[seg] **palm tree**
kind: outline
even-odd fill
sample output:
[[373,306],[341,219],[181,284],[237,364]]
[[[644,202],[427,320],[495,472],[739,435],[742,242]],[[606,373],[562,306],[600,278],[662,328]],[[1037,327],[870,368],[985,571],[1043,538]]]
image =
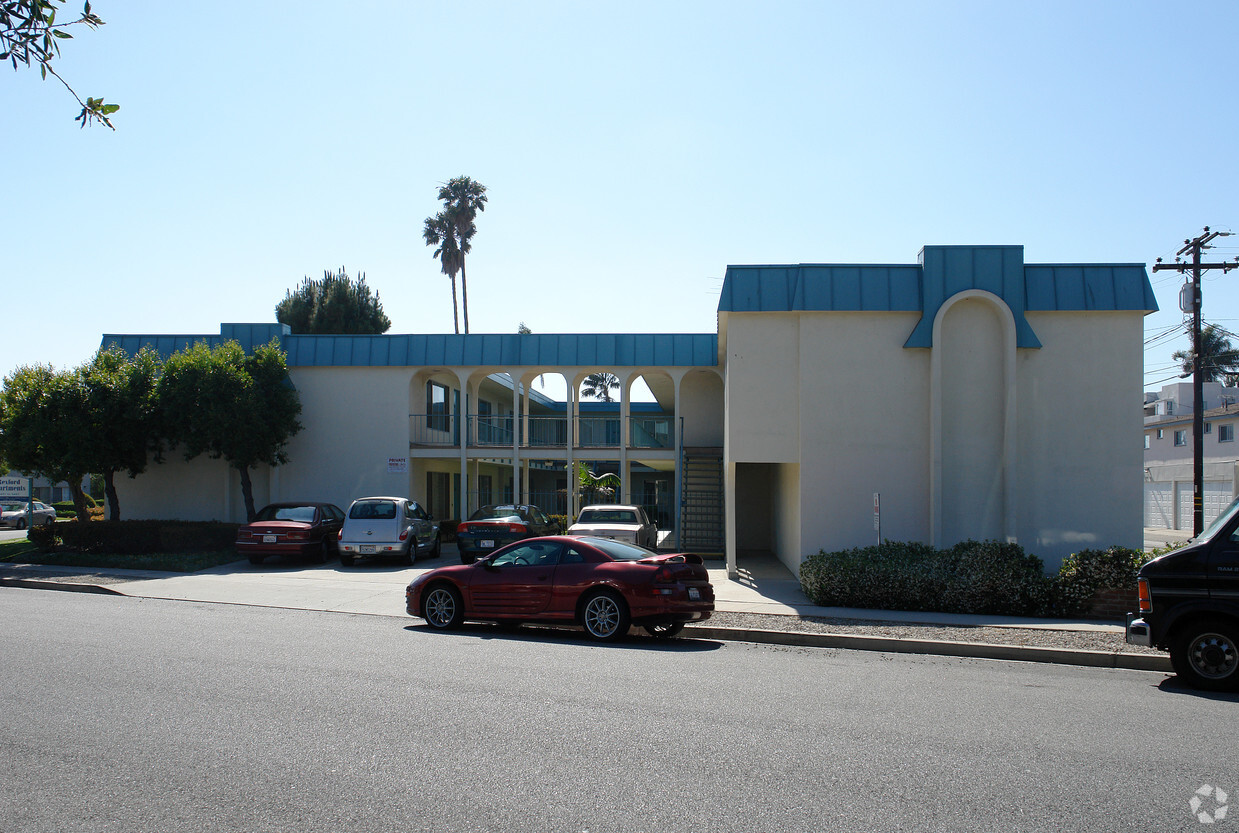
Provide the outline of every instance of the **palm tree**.
[[[1202,381],[1207,382],[1219,381],[1224,377],[1229,380],[1239,371],[1239,351],[1234,348],[1225,330],[1210,323],[1203,327],[1200,334],[1201,348],[1201,363]],[[1184,378],[1193,374],[1194,349],[1175,351],[1171,357],[1181,363]]]
[[469,324],[467,294],[467,276],[465,266],[465,255],[471,251],[471,241],[476,231],[475,219],[479,212],[484,211],[487,200],[486,187],[466,176],[460,176],[451,179],[439,189],[438,198],[445,204],[440,216],[446,215],[451,221],[454,227],[454,235],[459,258],[459,268],[461,275],[462,302],[465,334],[469,334]]
[[455,225],[445,209],[433,217],[426,217],[423,234],[427,246],[438,246],[432,256],[440,260],[442,273],[450,277],[452,286],[453,316],[455,333],[460,334],[455,274],[463,268],[463,256],[459,249],[455,233]]
[[600,372],[588,375],[584,380],[581,390],[582,395],[597,398],[604,402],[613,402],[610,391],[619,387],[619,379],[610,373]]

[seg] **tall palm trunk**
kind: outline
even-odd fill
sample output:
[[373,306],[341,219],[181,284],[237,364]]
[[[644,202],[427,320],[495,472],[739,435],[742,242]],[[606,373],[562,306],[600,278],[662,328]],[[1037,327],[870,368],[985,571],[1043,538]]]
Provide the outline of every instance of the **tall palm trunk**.
[[[452,291],[453,311],[454,328],[455,334],[460,334],[456,286],[455,276],[451,276]],[[467,331],[467,316],[466,318],[466,333]]]
[[467,298],[467,288],[465,266],[465,259],[462,253],[460,265],[461,277],[462,298],[464,325],[465,334],[469,334],[469,324]]

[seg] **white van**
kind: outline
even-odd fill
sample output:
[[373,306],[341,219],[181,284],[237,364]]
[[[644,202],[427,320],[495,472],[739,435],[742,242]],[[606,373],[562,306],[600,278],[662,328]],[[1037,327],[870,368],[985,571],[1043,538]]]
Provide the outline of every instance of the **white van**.
[[350,506],[339,534],[338,550],[342,566],[351,565],[357,557],[396,557],[411,565],[418,557],[437,558],[440,553],[440,537],[438,524],[417,502],[401,497],[377,496],[356,499]]

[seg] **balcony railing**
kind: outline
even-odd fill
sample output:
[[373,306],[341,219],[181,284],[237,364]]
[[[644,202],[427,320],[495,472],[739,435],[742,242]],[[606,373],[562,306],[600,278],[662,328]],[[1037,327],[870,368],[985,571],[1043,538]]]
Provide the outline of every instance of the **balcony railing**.
[[630,432],[629,441],[629,448],[674,448],[673,417],[669,416],[657,416],[655,417],[629,417]]
[[410,447],[458,447],[460,442],[459,419],[457,414],[410,414]]
[[[567,448],[570,420],[564,416],[529,416],[527,420],[508,415],[498,416],[468,416],[466,422],[469,447],[512,448],[515,433],[521,448]],[[410,447],[459,447],[461,439],[459,414],[410,414]],[[674,449],[674,418],[670,416],[639,416],[628,418],[628,447],[638,449]],[[575,448],[620,448],[622,421],[618,416],[583,416],[574,419]]]

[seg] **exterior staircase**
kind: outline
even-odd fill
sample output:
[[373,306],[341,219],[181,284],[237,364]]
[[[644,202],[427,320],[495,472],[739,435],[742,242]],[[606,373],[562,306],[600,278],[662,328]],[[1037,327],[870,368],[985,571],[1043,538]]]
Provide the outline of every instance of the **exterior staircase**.
[[725,526],[723,483],[723,454],[721,448],[704,447],[683,447],[682,452],[682,482],[679,550],[701,554],[722,554],[725,550],[724,530]]

